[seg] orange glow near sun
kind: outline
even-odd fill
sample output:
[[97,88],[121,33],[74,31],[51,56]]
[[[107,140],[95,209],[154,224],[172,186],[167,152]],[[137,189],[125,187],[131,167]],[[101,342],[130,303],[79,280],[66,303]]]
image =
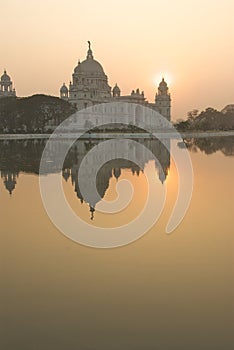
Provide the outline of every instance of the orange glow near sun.
[[162,80],[163,77],[164,79],[167,83],[169,87],[170,87],[173,81],[172,74],[168,72],[161,72],[157,74],[156,74],[153,79],[155,85],[158,86],[159,84]]

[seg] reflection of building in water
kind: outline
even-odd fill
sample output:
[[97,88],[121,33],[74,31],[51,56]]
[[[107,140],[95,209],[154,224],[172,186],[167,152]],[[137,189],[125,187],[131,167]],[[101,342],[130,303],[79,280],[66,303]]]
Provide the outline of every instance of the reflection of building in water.
[[68,89],[64,82],[60,90],[60,97],[76,106],[77,109],[80,110],[97,104],[111,102],[128,102],[142,105],[153,109],[161,114],[170,121],[171,115],[171,98],[169,93],[167,84],[163,78],[159,85],[158,92],[155,97],[155,103],[149,103],[146,99],[143,90],[141,93],[139,89],[133,90],[130,95],[121,96],[121,91],[117,84],[116,84],[112,90],[108,83],[108,78],[103,69],[102,65],[94,59],[93,52],[89,41],[89,47],[86,59],[78,64],[75,68],[72,77],[72,81],[69,85]]
[[[33,140],[8,140],[0,141],[0,172],[2,180],[7,191],[12,194],[15,188],[18,175],[22,172],[33,174],[39,174],[40,160],[45,146],[46,140],[35,139]],[[79,139],[69,151],[65,160],[62,173],[63,177],[66,181],[70,180],[80,201],[83,202],[83,198],[78,185],[78,170],[82,160],[87,153],[102,140],[93,140],[87,141]],[[107,163],[99,170],[97,178],[97,187],[100,197],[103,198],[109,185],[110,178],[114,176],[117,180],[121,175],[123,169],[130,169],[133,175],[139,175],[146,163],[142,163],[140,167],[124,159],[116,159]],[[220,150],[224,156],[234,156],[234,137],[226,137],[202,138],[185,140],[187,147],[191,150],[199,150],[209,155]],[[170,149],[170,140],[163,140],[167,144],[167,148],[161,144],[157,139],[137,139],[138,143],[142,143],[145,147],[151,151],[158,160],[156,167],[158,177],[163,184],[166,180],[170,166],[170,153],[166,148]],[[61,142],[54,141],[47,159],[52,159],[56,160],[59,156],[61,148]],[[55,161],[50,163],[50,167],[45,174],[58,173],[59,171]],[[89,203],[92,211],[93,211],[97,202],[97,198],[95,196]],[[92,164],[90,172],[87,176],[92,176],[92,169],[94,169],[97,163],[95,159],[92,159]],[[138,158],[144,159],[144,154],[140,154]],[[112,157],[116,156],[113,149]],[[150,160],[146,158],[145,161]]]
[[96,171],[99,167],[99,159],[100,151],[98,151],[99,141],[94,141],[78,142],[79,145],[75,144],[70,152],[76,152],[76,161],[72,164],[71,169],[67,167],[63,171],[63,176],[66,181],[71,177],[71,181],[77,195],[77,196],[83,204],[84,199],[80,190],[78,179],[78,172],[82,161],[87,152],[95,146],[97,150],[96,157],[91,155],[88,162],[86,177],[87,181],[85,186],[89,187],[90,183],[90,179],[96,179],[96,187],[98,194],[91,192],[85,202],[89,205],[91,213],[91,218],[93,218],[96,204],[104,197],[109,185],[110,179],[114,176],[117,180],[121,175],[121,171],[124,169],[130,169],[133,175],[139,176],[140,173],[144,171],[144,168],[147,162],[151,160],[148,155],[146,150],[150,150],[157,160],[155,166],[156,170],[158,173],[158,177],[162,184],[165,182],[170,166],[170,143],[170,139],[164,140],[165,146],[158,139],[151,139],[145,140],[139,139],[138,142],[143,144],[144,147],[137,149],[135,155],[140,164],[140,167],[132,162],[125,159],[129,155],[134,153],[133,149],[129,150],[129,149],[124,150],[122,157],[120,156],[118,147],[110,149],[111,156],[108,154],[109,159],[114,159],[106,162],[99,170],[96,177]]
[[16,180],[18,176],[18,173],[9,171],[3,171],[5,170],[1,171],[1,177],[3,180],[3,182],[7,191],[8,191],[11,196],[12,194],[12,193],[15,188],[16,182],[17,184]]
[[36,139],[34,140],[6,140],[0,141],[0,169],[1,177],[5,187],[11,195],[12,194],[17,184],[16,180],[20,173],[20,172],[38,174],[39,170],[40,161],[45,144],[45,140]]
[[[106,157],[106,162],[100,169],[97,174],[96,181],[96,185],[99,196],[94,195],[89,198],[87,202],[90,205],[91,217],[93,217],[96,204],[104,197],[109,185],[110,179],[114,176],[117,180],[121,176],[122,170],[127,169],[131,170],[132,174],[137,176],[144,171],[145,164],[152,159],[147,154],[148,149],[159,161],[155,164],[159,179],[163,183],[166,179],[170,163],[170,154],[166,147],[157,139],[148,139],[146,140],[140,139],[136,141],[142,145],[141,149],[124,149],[122,154],[119,154],[118,147],[110,149],[109,155],[104,155]],[[2,150],[0,154],[0,169],[2,179],[7,190],[11,195],[15,188],[17,176],[21,172],[38,174],[42,154],[46,140],[33,140],[11,141],[0,141],[0,146]],[[86,179],[94,178],[96,169],[99,167],[98,151],[103,140],[79,140],[70,149],[64,162],[62,173],[63,178],[67,181],[71,181],[78,198],[82,203],[84,200],[80,190],[78,180],[78,172],[82,161],[92,148],[97,148],[97,157],[92,151],[89,160],[90,164],[87,168]],[[53,141],[48,156],[48,160],[54,159],[48,163],[49,167],[44,175],[59,172],[57,164],[60,157],[62,146],[68,141]],[[126,157],[135,152],[135,157],[139,162],[139,166],[127,160]],[[167,145],[170,150],[170,140],[163,140]]]
[[7,70],[4,70],[4,74],[1,76],[0,85],[0,98],[3,97],[15,97],[16,95],[15,89],[13,88],[13,84],[10,77],[9,76],[6,71]]
[[185,144],[188,149],[192,152],[197,152],[198,150],[205,153],[205,154],[209,155],[218,151],[221,151],[223,155],[228,156],[234,156],[234,136],[227,136],[223,137],[217,137],[199,138],[195,138],[185,139],[183,144],[179,143],[178,142],[178,147],[183,148]]

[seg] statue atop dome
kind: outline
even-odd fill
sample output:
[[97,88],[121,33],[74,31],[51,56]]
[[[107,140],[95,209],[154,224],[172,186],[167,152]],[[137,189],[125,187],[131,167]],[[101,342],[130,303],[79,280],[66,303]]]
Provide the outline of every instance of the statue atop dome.
[[91,43],[89,40],[88,43],[89,48],[87,54],[87,60],[89,58],[93,59],[93,54],[91,48]]

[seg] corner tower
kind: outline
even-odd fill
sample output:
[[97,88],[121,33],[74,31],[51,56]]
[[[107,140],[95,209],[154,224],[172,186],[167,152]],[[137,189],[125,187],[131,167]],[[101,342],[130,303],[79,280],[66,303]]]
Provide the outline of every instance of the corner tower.
[[156,93],[155,102],[158,112],[168,120],[170,121],[171,119],[171,98],[167,84],[164,79],[163,77],[162,80],[159,85],[158,89],[158,93]]
[[13,84],[10,77],[7,73],[5,69],[4,72],[5,73],[1,76],[0,85],[0,97],[16,97],[16,93],[14,87],[13,89]]

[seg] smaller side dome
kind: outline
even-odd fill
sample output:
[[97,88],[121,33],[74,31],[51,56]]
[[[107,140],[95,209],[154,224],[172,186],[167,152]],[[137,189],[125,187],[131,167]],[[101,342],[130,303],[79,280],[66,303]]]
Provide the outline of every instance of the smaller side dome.
[[8,76],[6,70],[4,70],[4,73],[1,77],[1,81],[4,82],[10,82],[11,80],[9,76],[9,74]]
[[118,83],[116,83],[112,91],[113,93],[113,97],[120,97],[121,91],[117,84]]
[[60,98],[67,101],[68,99],[69,90],[68,89],[66,85],[65,84],[64,82],[62,86],[60,89]]
[[66,85],[65,84],[64,82],[62,86],[60,89],[60,93],[68,93],[68,89]]

